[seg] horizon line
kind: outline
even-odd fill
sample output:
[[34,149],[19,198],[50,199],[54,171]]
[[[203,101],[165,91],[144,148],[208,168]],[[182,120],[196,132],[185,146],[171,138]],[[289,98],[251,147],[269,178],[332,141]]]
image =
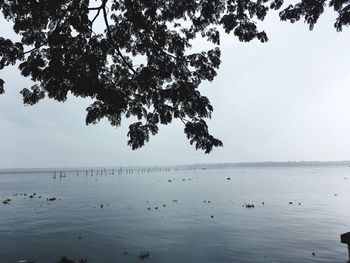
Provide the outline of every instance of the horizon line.
[[185,167],[216,166],[269,166],[288,165],[292,166],[309,165],[326,165],[339,164],[350,165],[350,160],[324,161],[315,160],[311,161],[300,161],[255,161],[233,162],[222,162],[200,163],[184,164],[154,165],[144,165],[140,164],[136,165],[128,165],[124,166],[120,165],[90,166],[80,166],[48,167],[21,167],[13,168],[15,167],[7,168],[0,168],[0,172],[1,171],[28,170],[35,171],[36,168],[39,171],[52,169],[52,171],[61,169],[67,171],[77,171],[95,169],[99,170],[102,169],[113,169],[120,168],[124,169],[129,168],[129,169],[144,168],[155,168]]

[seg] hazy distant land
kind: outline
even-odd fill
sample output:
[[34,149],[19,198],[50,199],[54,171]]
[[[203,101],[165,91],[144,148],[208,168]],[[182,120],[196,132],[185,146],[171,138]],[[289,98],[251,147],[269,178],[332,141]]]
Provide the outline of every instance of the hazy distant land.
[[59,170],[69,172],[87,170],[97,170],[106,169],[110,170],[125,169],[131,169],[135,170],[140,169],[164,168],[177,169],[222,169],[239,167],[243,168],[252,167],[302,167],[325,166],[350,166],[350,160],[344,160],[340,161],[293,161],[279,162],[275,161],[257,162],[241,162],[223,163],[191,164],[169,165],[156,165],[122,166],[111,166],[89,167],[67,167],[37,168],[12,168],[0,169],[0,173],[10,173],[33,172],[37,173],[55,171]]

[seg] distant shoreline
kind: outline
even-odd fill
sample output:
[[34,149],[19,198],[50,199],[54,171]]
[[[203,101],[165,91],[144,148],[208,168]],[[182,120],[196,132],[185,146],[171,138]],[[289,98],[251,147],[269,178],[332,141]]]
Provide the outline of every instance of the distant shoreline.
[[205,166],[212,167],[216,166],[225,167],[275,167],[286,167],[291,166],[289,167],[310,166],[350,166],[350,160],[347,160],[343,161],[294,161],[278,162],[274,161],[258,162],[248,162],[226,163],[219,163],[205,164],[183,165],[184,166]]
[[261,162],[245,162],[221,163],[193,164],[171,165],[165,166],[167,165],[127,166],[121,166],[79,167],[68,167],[36,168],[10,168],[0,169],[0,174],[5,173],[44,173],[58,171],[73,172],[91,170],[99,170],[108,169],[106,170],[129,169],[135,170],[140,169],[162,168],[179,169],[213,169],[236,168],[273,167],[310,167],[345,166],[350,166],[350,160],[346,160],[344,161],[297,161],[277,162],[273,161]]

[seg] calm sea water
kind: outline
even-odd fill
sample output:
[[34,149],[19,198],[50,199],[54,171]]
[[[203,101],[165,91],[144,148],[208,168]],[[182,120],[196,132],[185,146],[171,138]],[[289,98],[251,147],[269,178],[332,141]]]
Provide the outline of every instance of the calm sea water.
[[[54,263],[63,255],[76,259],[85,258],[88,263],[111,262],[139,262],[138,253],[147,250],[150,254],[147,262],[311,262],[347,262],[347,247],[340,243],[339,235],[350,230],[350,168],[344,167],[268,167],[192,170],[147,173],[115,174],[91,175],[84,172],[66,172],[66,177],[53,179],[53,172],[4,172],[0,174],[0,200],[12,199],[8,205],[0,203],[0,262],[9,263],[24,259],[31,259],[39,263]],[[245,208],[244,203],[254,203],[254,208]],[[50,197],[57,197],[56,201],[47,202]],[[35,192],[34,198],[28,197]]]

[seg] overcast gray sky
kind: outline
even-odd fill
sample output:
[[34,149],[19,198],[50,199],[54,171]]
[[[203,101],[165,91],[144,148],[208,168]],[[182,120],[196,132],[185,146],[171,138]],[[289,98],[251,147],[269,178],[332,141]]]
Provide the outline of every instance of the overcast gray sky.
[[[31,86],[30,81],[20,76],[18,70],[14,67],[1,71],[0,75],[6,82],[6,93],[0,96],[0,168],[41,167],[55,167],[157,165],[222,162],[324,160],[341,160],[350,159],[350,75],[348,71],[350,67],[350,33],[348,27],[341,33],[337,33],[333,27],[335,19],[331,11],[323,16],[312,32],[304,23],[291,24],[279,21],[276,14],[270,14],[267,19],[261,26],[268,34],[270,41],[264,45],[255,41],[251,43],[241,43],[231,36],[224,36],[222,42],[222,65],[214,82],[202,84],[201,91],[208,96],[214,107],[212,119],[209,123],[211,132],[223,141],[225,147],[215,149],[211,154],[207,155],[190,145],[183,132],[183,124],[175,121],[170,125],[161,127],[158,135],[151,138],[150,142],[142,149],[133,151],[127,146],[127,121],[117,130],[104,121],[94,126],[85,126],[85,109],[92,101],[70,97],[66,103],[60,103],[47,99],[34,106],[23,106],[19,92],[22,88]],[[0,26],[1,35],[11,33],[4,26]]]

